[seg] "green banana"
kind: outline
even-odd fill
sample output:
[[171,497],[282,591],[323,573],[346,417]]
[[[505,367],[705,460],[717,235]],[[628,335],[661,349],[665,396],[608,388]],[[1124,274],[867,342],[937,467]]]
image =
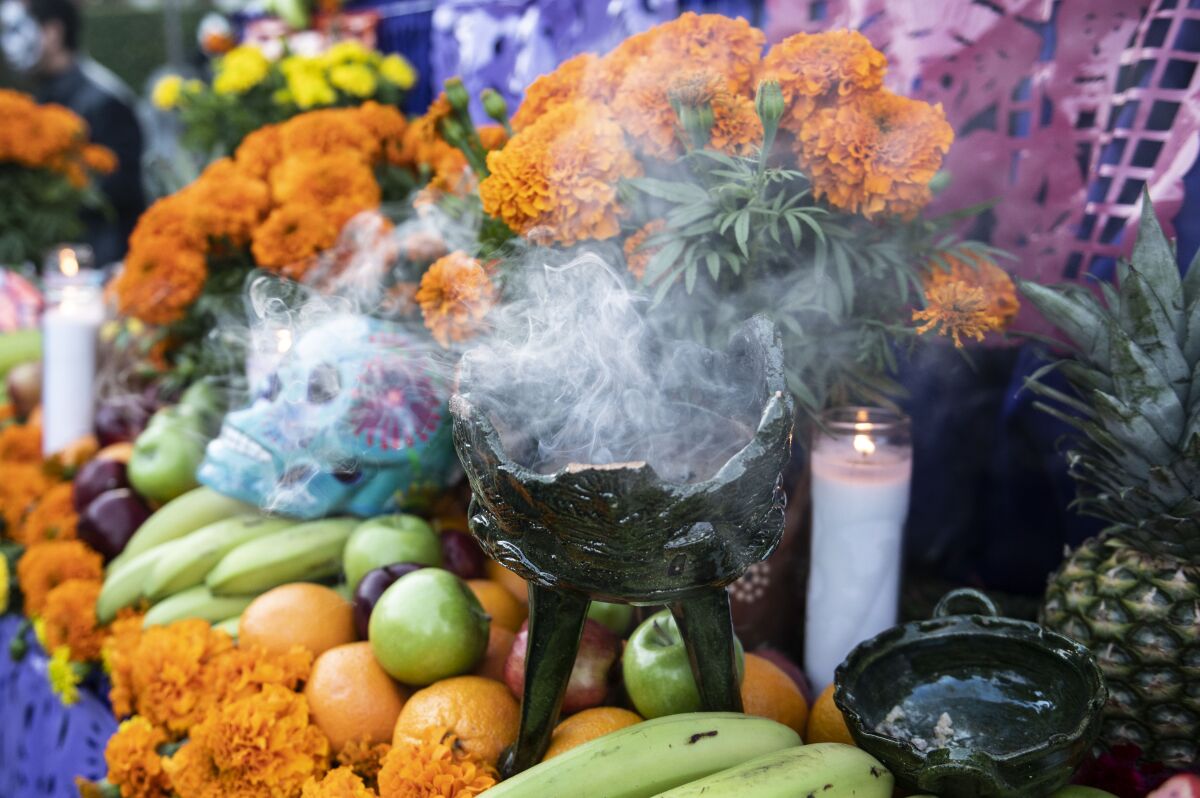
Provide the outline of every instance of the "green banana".
[[158,558],[156,564],[145,582],[143,593],[151,600],[155,601],[203,583],[207,575],[227,553],[243,543],[293,526],[296,522],[285,519],[267,517],[260,514],[246,514],[232,517],[204,527],[179,539],[181,546],[176,546]]
[[688,713],[657,718],[630,726],[584,744],[522,772],[485,792],[486,798],[538,798],[586,794],[591,798],[646,798],[765,754],[801,745],[800,737],[791,728],[767,719],[735,713]]
[[241,614],[235,616],[213,624],[212,627],[225,632],[236,640],[238,636]]
[[138,554],[126,560],[114,569],[111,564],[96,602],[96,614],[99,624],[106,624],[112,621],[120,609],[134,605],[143,597],[146,581],[161,558],[174,556],[175,551],[183,542],[179,540],[172,540]]
[[882,764],[869,754],[855,747],[837,743],[820,743],[772,752],[660,794],[656,798],[734,798],[750,794],[758,798],[787,798],[816,794],[826,798],[891,798],[895,778]]
[[201,487],[190,491],[166,503],[145,521],[133,535],[120,555],[112,560],[107,568],[110,574],[138,555],[165,542],[177,539],[216,522],[240,514],[255,512],[255,508],[205,487]]
[[299,581],[314,581],[336,576],[342,569],[342,552],[347,538],[361,520],[350,518],[331,518],[299,524],[243,543],[227,553],[208,574],[205,583],[216,595],[258,593],[282,584]]
[[258,595],[226,596],[214,596],[207,587],[200,585],[180,592],[156,604],[147,611],[143,623],[144,628],[159,625],[164,625],[190,618],[198,618],[214,623],[240,614]]

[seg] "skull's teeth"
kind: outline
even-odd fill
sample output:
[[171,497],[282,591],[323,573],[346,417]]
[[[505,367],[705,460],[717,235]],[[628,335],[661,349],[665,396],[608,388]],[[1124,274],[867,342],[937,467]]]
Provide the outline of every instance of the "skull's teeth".
[[239,430],[227,426],[223,429],[221,437],[223,442],[235,453],[257,461],[265,462],[270,458],[264,447]]

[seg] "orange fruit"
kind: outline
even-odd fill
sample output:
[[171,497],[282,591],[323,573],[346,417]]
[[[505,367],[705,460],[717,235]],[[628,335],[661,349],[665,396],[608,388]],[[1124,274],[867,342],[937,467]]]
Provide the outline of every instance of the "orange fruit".
[[316,657],[333,647],[355,642],[357,637],[353,621],[352,605],[331,588],[309,583],[290,583],[272,589],[255,598],[242,613],[238,630],[239,642],[244,645],[257,644],[274,653],[283,653],[296,644],[304,646]]
[[741,689],[743,709],[746,714],[770,718],[791,728],[801,735],[805,732],[808,710],[807,702],[800,690],[788,675],[772,662],[758,655],[747,653],[745,657],[745,670]]
[[577,746],[642,721],[640,716],[629,710],[616,707],[596,707],[581,711],[560,722],[553,732],[550,745],[542,761],[550,759]]
[[371,744],[389,742],[398,717],[408,696],[408,691],[390,678],[375,659],[369,642],[364,641],[337,646],[329,649],[316,658],[304,690],[313,721],[329,739],[333,751],[340,751],[349,741],[366,736]]
[[503,585],[490,579],[473,579],[466,582],[475,594],[485,611],[490,616],[493,626],[499,625],[515,633],[527,616],[528,612],[527,606],[518,601]]
[[469,675],[442,680],[414,693],[402,708],[394,729],[393,745],[418,742],[435,729],[447,730],[453,733],[465,750],[494,765],[504,749],[516,740],[520,718],[520,707],[506,685],[493,679]]
[[500,584],[508,590],[518,601],[527,606],[528,602],[528,586],[525,580],[496,561],[488,558],[485,562],[485,573],[487,578]]
[[834,685],[830,684],[820,695],[813,704],[809,717],[804,738],[805,743],[814,743],[833,742],[851,745],[856,745],[843,716],[833,699]]
[[497,623],[490,624],[488,645],[484,658],[480,664],[475,670],[473,674],[505,683],[505,665],[515,641],[515,634]]

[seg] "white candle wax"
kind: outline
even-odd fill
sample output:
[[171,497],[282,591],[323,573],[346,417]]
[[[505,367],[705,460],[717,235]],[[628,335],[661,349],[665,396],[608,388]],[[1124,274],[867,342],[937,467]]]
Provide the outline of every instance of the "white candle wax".
[[98,332],[105,316],[99,290],[89,285],[66,285],[61,288],[59,302],[47,308],[43,316],[43,454],[48,455],[60,451],[75,440],[92,433]]
[[[894,625],[897,618],[903,525],[908,511],[912,463],[910,448],[873,442],[869,436],[839,437],[817,436],[811,458],[813,520],[811,555],[806,611],[805,644],[805,669],[814,689],[819,690],[833,681],[835,669],[857,644]],[[859,438],[860,448],[855,448],[855,437]]]

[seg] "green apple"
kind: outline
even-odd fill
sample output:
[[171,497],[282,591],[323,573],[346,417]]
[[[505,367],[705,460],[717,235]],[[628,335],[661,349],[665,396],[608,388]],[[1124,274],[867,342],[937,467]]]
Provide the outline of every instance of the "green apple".
[[165,503],[198,486],[196,471],[203,457],[208,438],[194,415],[189,411],[180,411],[173,408],[165,408],[155,413],[146,429],[136,438],[127,468],[127,476],[130,483],[141,496],[154,502]]
[[441,566],[441,549],[438,537],[429,524],[419,517],[405,514],[396,514],[371,519],[359,525],[351,534],[346,543],[343,553],[343,566],[348,587],[352,593],[364,575],[372,569],[395,563],[410,562],[428,566]]
[[400,682],[414,686],[424,686],[439,680],[473,671],[486,652],[489,635],[489,618],[475,595],[465,582],[449,572],[438,568],[423,568],[401,577],[383,592],[371,613],[368,628],[368,638],[376,658],[383,669]]
[[592,601],[588,611],[588,617],[604,625],[617,635],[622,637],[629,628],[633,617],[633,609],[632,605]]
[[224,394],[217,388],[212,380],[204,379],[192,384],[181,394],[177,408],[181,414],[194,415],[203,430],[211,437],[217,434],[227,408],[227,400]]
[[[676,623],[669,610],[664,610],[652,616],[637,627],[625,647],[622,657],[622,669],[625,688],[638,713],[648,719],[674,714],[696,712],[701,710],[700,696],[691,669],[688,656]],[[740,642],[735,640],[739,684],[744,672],[744,653]]]

